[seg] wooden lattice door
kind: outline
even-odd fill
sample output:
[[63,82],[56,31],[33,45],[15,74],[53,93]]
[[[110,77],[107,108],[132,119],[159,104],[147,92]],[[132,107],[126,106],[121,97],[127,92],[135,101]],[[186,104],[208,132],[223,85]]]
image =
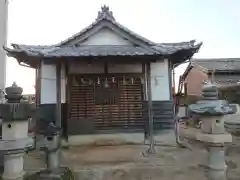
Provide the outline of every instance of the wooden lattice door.
[[71,88],[70,109],[70,120],[73,118],[78,120],[78,121],[91,124],[96,132],[127,131],[142,131],[145,124],[143,118],[143,108],[142,104],[143,98],[143,87],[142,83],[141,78],[137,78],[133,76],[125,77],[127,76],[116,76],[110,75],[108,76],[101,77],[97,76],[89,77],[79,76],[76,78],[78,83],[73,83]]

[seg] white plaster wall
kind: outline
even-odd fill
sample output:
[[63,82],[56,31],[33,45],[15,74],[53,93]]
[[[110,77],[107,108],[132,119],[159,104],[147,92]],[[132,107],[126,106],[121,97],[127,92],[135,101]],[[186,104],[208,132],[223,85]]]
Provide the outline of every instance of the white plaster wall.
[[0,3],[0,88],[5,88],[6,78],[6,54],[2,47],[6,45],[7,41],[7,33],[8,9],[8,1],[6,0],[1,0]]
[[90,37],[85,41],[80,44],[84,45],[131,45],[131,42],[125,39],[124,39],[119,35],[114,32],[108,28],[104,28],[100,30],[95,34]]
[[[42,61],[41,66],[41,71],[42,69],[41,76],[41,104],[49,104],[56,103],[56,66],[54,65],[44,64]],[[62,64],[61,75],[61,102],[64,103],[65,103],[65,99],[66,83],[65,72],[65,68]]]
[[169,87],[170,83],[168,67],[169,69],[168,64],[169,64],[167,59],[163,60],[165,61],[159,61],[151,63],[151,81],[152,99],[154,101],[159,101],[170,100],[170,92]]

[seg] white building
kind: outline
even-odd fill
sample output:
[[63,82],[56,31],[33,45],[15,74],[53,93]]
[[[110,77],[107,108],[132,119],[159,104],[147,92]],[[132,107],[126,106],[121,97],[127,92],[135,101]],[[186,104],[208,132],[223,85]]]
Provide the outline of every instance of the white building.
[[6,80],[6,53],[4,51],[3,46],[6,46],[7,42],[7,33],[8,9],[8,1],[6,0],[1,0],[0,3],[0,89],[4,89],[5,88]]
[[[36,100],[44,114],[48,116],[43,118],[50,120],[58,119],[57,123],[61,122],[66,136],[84,134],[109,133],[126,133],[145,132],[147,135],[149,120],[152,116],[148,112],[149,108],[153,114],[154,130],[173,128],[174,115],[172,93],[172,69],[173,65],[184,61],[192,57],[197,52],[202,43],[195,45],[194,41],[175,43],[155,43],[138,35],[117,22],[112,13],[107,6],[103,6],[96,19],[92,24],[78,33],[56,45],[42,46],[22,45],[14,44],[12,49],[6,48],[7,54],[17,59],[19,63],[24,63],[35,68],[37,72],[36,85]],[[152,108],[149,107],[152,100]]]

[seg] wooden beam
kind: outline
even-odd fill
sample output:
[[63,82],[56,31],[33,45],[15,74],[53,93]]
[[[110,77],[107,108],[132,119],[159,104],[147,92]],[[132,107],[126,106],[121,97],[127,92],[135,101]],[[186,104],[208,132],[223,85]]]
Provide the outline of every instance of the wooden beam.
[[61,63],[58,63],[56,66],[56,125],[61,128],[62,126],[62,121],[61,114],[62,116],[61,101]]
[[49,64],[56,64],[60,62],[90,62],[88,61],[96,62],[109,63],[107,62],[116,63],[124,63],[122,64],[129,63],[141,63],[152,62],[156,62],[156,59],[161,59],[160,57],[156,56],[108,56],[104,57],[69,57],[51,58],[43,59],[44,63]]

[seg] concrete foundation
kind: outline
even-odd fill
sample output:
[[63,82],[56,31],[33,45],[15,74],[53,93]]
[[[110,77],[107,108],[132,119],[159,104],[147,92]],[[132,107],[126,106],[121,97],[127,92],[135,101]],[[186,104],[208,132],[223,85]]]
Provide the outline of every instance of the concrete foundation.
[[68,140],[68,144],[71,146],[88,145],[111,145],[130,144],[143,144],[144,142],[144,133],[120,133],[116,134],[106,134],[88,135],[79,135],[69,136]]
[[[106,134],[86,135],[79,135],[69,136],[67,144],[70,146],[89,145],[118,145],[137,144],[148,144],[148,141],[145,141],[144,137],[144,133],[117,133],[115,134]],[[175,137],[172,129],[158,134],[155,134],[154,139],[155,137],[155,144],[162,144],[166,142],[166,140],[170,143],[175,143]],[[66,145],[66,141],[62,141],[62,145],[64,146]]]

